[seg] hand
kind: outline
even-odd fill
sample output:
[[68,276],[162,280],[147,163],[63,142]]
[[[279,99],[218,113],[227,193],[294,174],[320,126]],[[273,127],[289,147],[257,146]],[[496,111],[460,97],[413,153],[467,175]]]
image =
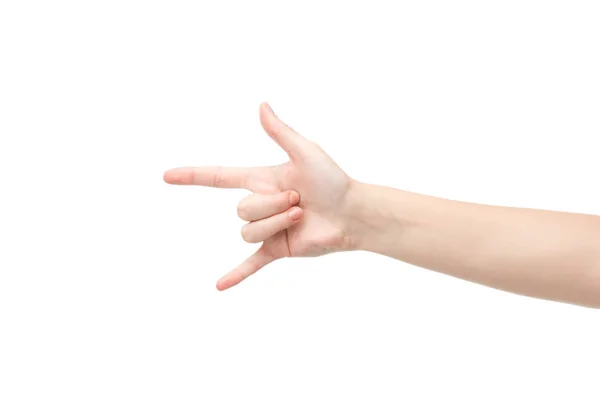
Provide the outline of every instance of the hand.
[[246,188],[254,193],[241,201],[238,207],[238,215],[249,223],[242,228],[242,237],[249,242],[263,242],[262,246],[243,263],[220,279],[217,284],[218,290],[225,290],[237,284],[274,260],[286,257],[317,256],[332,252],[346,250],[351,246],[347,223],[347,197],[354,183],[319,146],[303,137],[285,124],[275,115],[267,103],[260,105],[260,120],[265,131],[288,155],[291,161],[277,166],[249,168],[203,167],[176,168],[166,172],[163,179],[169,184],[198,185],[222,188]]

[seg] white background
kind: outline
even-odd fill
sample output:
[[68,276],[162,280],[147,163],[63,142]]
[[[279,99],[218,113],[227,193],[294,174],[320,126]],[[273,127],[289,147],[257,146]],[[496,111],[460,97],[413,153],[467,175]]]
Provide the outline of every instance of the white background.
[[326,150],[354,178],[436,196],[475,202],[600,214],[598,139],[600,126],[600,10],[597,1],[414,1],[408,2],[208,1],[1,1],[0,12],[0,399],[329,399],[334,398],[599,399],[600,319],[599,311],[517,296],[454,279],[373,254],[357,253],[276,262],[231,291],[217,293],[214,282],[255,249],[241,240],[235,208],[245,191],[169,186],[161,181],[164,169],[187,165],[266,165],[285,161],[285,154],[262,132],[258,119],[258,103],[267,100],[285,121]]

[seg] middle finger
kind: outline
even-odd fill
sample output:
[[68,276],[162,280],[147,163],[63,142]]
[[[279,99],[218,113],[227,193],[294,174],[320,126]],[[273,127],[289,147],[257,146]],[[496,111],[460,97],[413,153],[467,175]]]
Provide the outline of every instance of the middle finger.
[[280,213],[299,203],[300,197],[296,191],[292,190],[288,190],[283,192],[275,194],[252,194],[240,201],[238,205],[238,216],[245,221],[257,221]]

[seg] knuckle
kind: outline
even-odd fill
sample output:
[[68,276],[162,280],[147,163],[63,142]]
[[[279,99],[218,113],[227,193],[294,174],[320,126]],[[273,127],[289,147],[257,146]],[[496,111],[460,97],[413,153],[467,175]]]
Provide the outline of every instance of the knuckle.
[[246,221],[251,221],[252,219],[252,208],[251,206],[252,198],[256,195],[250,194],[239,202],[237,206],[237,213],[240,218]]
[[215,173],[213,177],[213,187],[217,188],[221,187],[223,178],[222,179],[222,175],[218,173]]
[[246,203],[244,202],[240,202],[237,207],[237,213],[238,217],[244,220],[247,220],[248,216],[248,212]]
[[243,240],[249,243],[254,243],[254,238],[250,231],[249,233],[248,225],[247,225],[242,228],[241,233]]

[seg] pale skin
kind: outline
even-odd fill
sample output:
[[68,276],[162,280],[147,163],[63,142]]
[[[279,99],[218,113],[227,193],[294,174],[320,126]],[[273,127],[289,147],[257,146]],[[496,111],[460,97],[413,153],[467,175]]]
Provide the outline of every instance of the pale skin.
[[359,182],[351,178],[316,144],[306,139],[279,119],[267,103],[260,106],[260,121],[265,131],[289,156],[289,162],[277,166],[249,168],[211,167],[186,167],[172,169],[164,173],[164,180],[171,184],[247,189],[253,193],[240,201],[237,212],[240,218],[248,222],[242,229],[242,238],[248,242],[262,244],[256,252],[217,282],[217,289],[224,290],[236,285],[275,260],[288,257],[320,256],[332,252],[362,250],[384,255],[418,266],[498,289],[523,295],[591,307],[600,308],[600,216],[529,209],[492,206],[447,200]]

